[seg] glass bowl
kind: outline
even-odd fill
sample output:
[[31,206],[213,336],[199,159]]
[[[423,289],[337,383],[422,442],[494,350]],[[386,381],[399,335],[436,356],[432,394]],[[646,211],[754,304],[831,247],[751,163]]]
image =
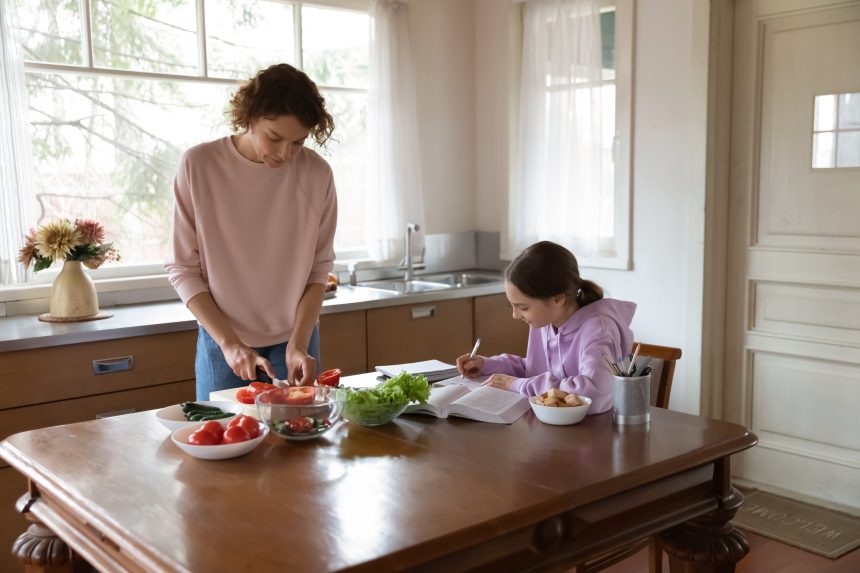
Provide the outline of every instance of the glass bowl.
[[330,430],[340,418],[343,406],[343,391],[336,388],[311,386],[296,386],[273,389],[259,394],[254,399],[260,418],[274,434],[284,439],[300,441],[317,438]]
[[[402,413],[407,407],[409,402],[400,404],[378,404],[344,403],[342,417],[352,423],[364,426],[376,426],[385,424],[390,422]],[[360,392],[373,390],[370,388],[357,388],[353,390]]]

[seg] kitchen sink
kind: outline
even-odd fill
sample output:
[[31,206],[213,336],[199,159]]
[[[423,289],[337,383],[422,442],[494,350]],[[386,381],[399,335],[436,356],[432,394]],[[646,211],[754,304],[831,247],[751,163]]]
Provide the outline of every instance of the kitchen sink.
[[505,281],[501,274],[470,272],[452,272],[429,275],[423,275],[420,279],[434,283],[440,283],[455,288],[460,288],[464,287],[488,284],[501,283]]
[[452,285],[442,283],[419,280],[406,281],[403,279],[388,279],[381,280],[358,282],[358,286],[393,292],[400,294],[406,294],[436,291],[449,289]]

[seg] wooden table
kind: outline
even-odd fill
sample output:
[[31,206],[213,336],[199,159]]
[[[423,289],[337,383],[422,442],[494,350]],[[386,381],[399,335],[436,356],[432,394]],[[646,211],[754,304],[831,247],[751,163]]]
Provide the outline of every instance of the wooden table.
[[[745,541],[729,522],[743,499],[730,483],[729,456],[756,444],[755,435],[737,425],[655,408],[650,425],[615,427],[609,413],[588,417],[579,425],[559,427],[541,424],[530,411],[511,426],[412,415],[374,429],[345,424],[311,442],[286,442],[272,434],[248,456],[224,461],[202,461],[186,455],[174,445],[152,411],[26,432],[12,436],[0,445],[0,455],[30,480],[30,492],[20,500],[17,508],[55,533],[76,553],[102,571],[181,572],[302,572],[558,571],[613,547],[659,531],[675,570],[730,571],[746,551]],[[38,529],[16,546],[20,556],[63,563],[65,546],[44,529]]]

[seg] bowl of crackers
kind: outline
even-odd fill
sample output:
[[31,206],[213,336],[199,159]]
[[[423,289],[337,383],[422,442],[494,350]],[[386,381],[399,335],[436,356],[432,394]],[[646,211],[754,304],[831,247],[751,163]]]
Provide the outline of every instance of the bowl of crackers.
[[529,401],[532,409],[539,420],[545,423],[555,425],[573,425],[584,419],[592,402],[590,398],[561,390],[556,387],[539,395],[531,397]]

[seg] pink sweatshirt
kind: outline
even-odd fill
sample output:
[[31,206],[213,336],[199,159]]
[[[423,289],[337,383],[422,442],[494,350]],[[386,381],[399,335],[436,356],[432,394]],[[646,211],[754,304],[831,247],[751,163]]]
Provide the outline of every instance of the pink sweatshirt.
[[630,353],[633,341],[633,334],[630,328],[636,305],[631,302],[603,298],[576,311],[556,332],[552,325],[530,330],[526,358],[508,354],[486,358],[480,374],[504,373],[518,378],[510,389],[526,396],[538,395],[552,388],[559,388],[567,392],[573,392],[593,399],[588,415],[604,412],[610,409],[613,403],[613,380],[603,355],[612,360]]
[[303,148],[290,164],[275,169],[250,161],[239,153],[229,136],[193,147],[184,153],[174,184],[176,200],[171,241],[165,266],[171,283],[185,304],[198,293],[209,291],[244,343],[257,348],[287,341],[292,334],[299,302],[306,284],[324,283],[334,261],[333,241],[336,227],[337,203],[331,167],[323,158],[311,149]]

